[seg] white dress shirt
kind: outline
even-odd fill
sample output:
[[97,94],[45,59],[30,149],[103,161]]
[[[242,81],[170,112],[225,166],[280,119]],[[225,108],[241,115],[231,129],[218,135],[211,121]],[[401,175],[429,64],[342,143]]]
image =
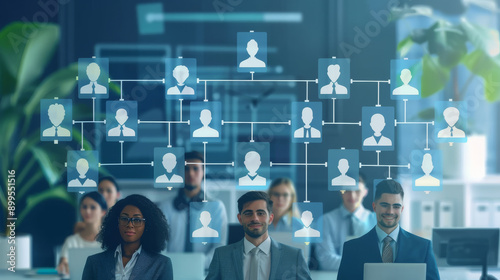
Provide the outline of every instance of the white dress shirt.
[[138,250],[135,251],[130,260],[125,266],[126,267],[123,266],[121,245],[122,244],[118,245],[115,251],[116,266],[115,267],[115,280],[129,280],[130,276],[139,256],[142,250],[142,245],[140,246]]
[[[269,279],[270,275],[271,265],[271,240],[269,236],[269,237],[258,246],[260,250],[256,255],[259,268],[258,275],[259,280]],[[244,279],[247,280],[249,276],[250,262],[251,256],[250,251],[256,247],[251,242],[244,238],[244,246],[243,267]]]

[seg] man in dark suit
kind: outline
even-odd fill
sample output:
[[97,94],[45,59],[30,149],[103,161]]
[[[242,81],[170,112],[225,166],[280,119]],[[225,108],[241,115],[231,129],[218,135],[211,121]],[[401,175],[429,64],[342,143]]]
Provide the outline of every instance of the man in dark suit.
[[432,250],[432,246],[430,241],[412,234],[400,228],[399,223],[400,217],[404,208],[403,202],[404,192],[400,184],[393,180],[385,180],[376,185],[375,199],[372,205],[377,217],[377,224],[371,231],[359,238],[344,243],[343,255],[338,273],[337,280],[363,280],[364,263],[426,263],[426,280],[438,280],[440,279],[435,258]]
[[232,280],[297,279],[311,279],[309,271],[301,250],[277,242],[271,239],[268,234],[268,225],[272,223],[273,219],[272,208],[272,202],[266,192],[252,191],[240,197],[238,201],[238,219],[244,230],[245,236],[242,240],[233,244],[217,248],[215,252],[209,268],[209,272],[205,280],[221,280],[228,279]]

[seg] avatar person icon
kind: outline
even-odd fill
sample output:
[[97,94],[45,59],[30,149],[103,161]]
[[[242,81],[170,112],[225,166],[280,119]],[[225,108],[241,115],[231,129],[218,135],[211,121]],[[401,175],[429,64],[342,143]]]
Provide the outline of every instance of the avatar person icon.
[[128,114],[126,110],[122,108],[121,108],[116,111],[115,119],[116,119],[119,125],[113,128],[108,131],[108,136],[113,136],[117,137],[120,136],[133,137],[136,135],[134,130],[125,126],[125,123],[128,119]]
[[410,82],[412,78],[411,71],[408,69],[403,69],[400,74],[400,78],[403,83],[404,84],[398,87],[393,90],[393,95],[418,95],[419,93],[418,89],[409,85],[409,81]]
[[317,230],[310,228],[311,223],[314,219],[311,211],[304,211],[301,216],[301,220],[304,226],[303,228],[299,230],[294,232],[294,237],[320,237],[320,232]]
[[205,211],[201,212],[200,217],[199,219],[202,225],[202,227],[192,232],[192,237],[212,237],[214,238],[219,237],[219,232],[213,229],[208,226],[210,223],[212,219],[211,220],[211,215],[208,211]]
[[294,138],[320,138],[321,134],[319,130],[315,128],[310,126],[311,123],[313,119],[313,112],[311,108],[309,107],[304,107],[302,111],[302,121],[304,122],[304,126],[294,131]]
[[166,173],[162,175],[157,177],[155,181],[157,183],[183,183],[183,179],[181,176],[177,175],[172,172],[176,165],[177,165],[176,156],[172,153],[168,153],[163,156],[162,164],[166,171]]
[[392,140],[382,135],[381,133],[385,127],[385,119],[383,115],[377,113],[372,116],[371,119],[370,125],[373,131],[374,131],[374,135],[371,136],[365,139],[363,143],[364,146],[391,146],[392,144]]
[[97,187],[97,185],[95,181],[86,177],[86,175],[89,169],[89,164],[87,160],[83,158],[82,158],[77,161],[76,165],[76,169],[79,174],[79,177],[70,181],[68,184],[69,187]]
[[91,82],[87,85],[81,87],[80,92],[82,94],[105,94],[108,92],[107,91],[106,87],[101,85],[97,83],[97,79],[99,78],[100,74],[100,68],[98,64],[94,62],[92,62],[87,66],[86,73],[90,81]]
[[448,125],[448,127],[439,131],[438,134],[438,138],[461,138],[465,137],[465,132],[455,127],[455,125],[459,119],[459,117],[460,113],[458,109],[454,107],[449,107],[445,109],[443,113],[445,120]]
[[250,57],[240,62],[239,67],[248,67],[246,68],[253,67],[266,67],[266,64],[261,60],[255,57],[259,50],[258,43],[253,39],[252,39],[247,43],[247,47],[246,50]]
[[341,173],[342,174],[332,179],[332,186],[352,186],[356,185],[356,183],[355,179],[351,177],[346,175],[346,174],[349,169],[349,164],[348,160],[343,158],[339,160],[338,165],[338,169]]
[[209,127],[209,125],[212,119],[212,115],[210,110],[206,109],[203,109],[200,113],[200,120],[203,125],[201,128],[197,129],[193,132],[193,137],[219,137],[219,132],[215,129]]
[[48,113],[49,119],[52,124],[52,127],[50,127],[44,130],[42,134],[45,137],[68,137],[70,136],[70,132],[67,128],[60,127],[60,125],[64,119],[65,115],[65,109],[63,105],[56,103],[51,105],[50,105],[48,109]]
[[239,179],[239,186],[266,186],[266,178],[258,175],[257,172],[261,164],[261,159],[260,154],[254,151],[250,151],[245,155],[245,159],[244,164],[247,170],[249,171],[248,174],[240,178]]
[[167,91],[167,95],[171,95],[188,94],[193,95],[194,93],[194,89],[184,84],[184,83],[189,76],[189,70],[186,66],[182,65],[179,65],[174,68],[173,72],[173,76],[177,82],[176,86],[170,87]]
[[329,78],[331,81],[330,83],[322,87],[320,91],[320,94],[330,94],[334,93],[337,94],[347,94],[347,88],[337,83],[337,81],[341,73],[340,70],[340,66],[337,64],[333,65],[329,65],[327,69],[327,74]]
[[430,175],[434,167],[432,161],[432,155],[428,153],[425,153],[423,157],[422,165],[421,167],[425,175],[415,180],[415,186],[440,186],[440,180]]

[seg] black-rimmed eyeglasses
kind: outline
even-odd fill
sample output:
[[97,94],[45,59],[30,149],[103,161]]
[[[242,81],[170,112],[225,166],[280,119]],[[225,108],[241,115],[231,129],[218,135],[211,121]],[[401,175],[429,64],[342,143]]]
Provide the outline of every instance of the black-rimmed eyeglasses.
[[119,225],[124,226],[126,226],[130,223],[128,222],[132,222],[132,225],[138,227],[142,226],[145,222],[146,219],[142,218],[134,218],[122,217],[118,217]]

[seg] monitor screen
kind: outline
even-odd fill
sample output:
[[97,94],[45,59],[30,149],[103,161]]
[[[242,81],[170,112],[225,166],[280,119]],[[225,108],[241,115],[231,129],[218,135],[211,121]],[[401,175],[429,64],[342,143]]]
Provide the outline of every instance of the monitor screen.
[[[433,248],[438,266],[450,266],[454,265],[469,266],[475,266],[479,265],[482,248],[487,251],[486,256],[487,265],[495,267],[499,266],[499,237],[500,229],[496,228],[434,228],[432,235]],[[449,253],[453,255],[448,256]]]

